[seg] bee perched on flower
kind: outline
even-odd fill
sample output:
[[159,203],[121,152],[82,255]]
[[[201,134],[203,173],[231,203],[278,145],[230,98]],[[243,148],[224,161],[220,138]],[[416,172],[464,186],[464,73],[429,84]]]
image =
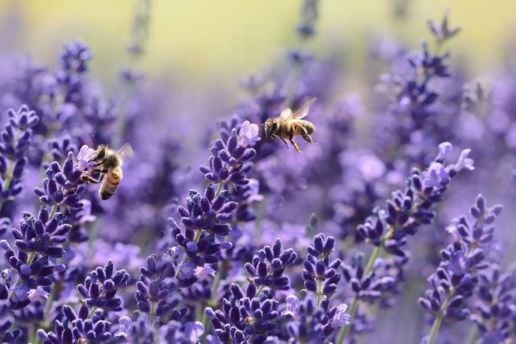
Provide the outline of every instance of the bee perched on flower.
[[[115,151],[104,145],[100,145],[95,151],[87,146],[81,147],[76,162],[77,168],[82,172],[81,179],[87,182],[96,183],[100,183],[99,194],[102,200],[107,200],[113,195],[117,188],[123,177],[122,165],[125,158],[132,157],[133,153],[131,146],[125,143],[119,150]],[[98,180],[93,177],[94,174],[99,174]]]
[[302,104],[298,109],[292,110],[291,108],[287,108],[282,111],[278,117],[267,119],[264,125],[265,136],[268,138],[274,139],[278,136],[288,147],[287,138],[297,152],[301,152],[300,148],[294,140],[294,136],[298,135],[302,136],[304,140],[310,143],[313,143],[312,137],[310,136],[316,129],[314,124],[309,121],[302,119],[307,116],[311,105],[312,105],[316,98],[312,98]]

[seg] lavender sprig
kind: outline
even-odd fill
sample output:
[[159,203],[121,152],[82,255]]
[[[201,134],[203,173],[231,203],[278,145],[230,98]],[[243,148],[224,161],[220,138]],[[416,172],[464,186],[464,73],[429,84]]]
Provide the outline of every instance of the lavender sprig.
[[9,118],[5,127],[1,133],[0,152],[0,174],[2,178],[2,183],[0,186],[0,213],[3,217],[7,215],[4,208],[7,202],[12,202],[15,198],[22,190],[22,177],[27,161],[27,155],[33,133],[32,129],[38,124],[39,118],[34,111],[29,110],[27,106],[23,105],[17,111],[10,109],[6,112]]
[[179,321],[186,315],[187,309],[183,308],[175,309],[180,300],[174,292],[179,288],[175,280],[176,272],[173,262],[166,256],[161,256],[153,255],[147,258],[146,266],[140,269],[141,274],[140,279],[136,285],[137,289],[136,294],[137,306],[140,312],[149,314],[149,322],[153,327],[155,318],[161,318]]
[[61,221],[72,226],[70,233],[70,240],[74,242],[81,242],[87,240],[87,235],[83,230],[82,219],[87,219],[90,215],[87,209],[89,202],[86,198],[87,183],[80,177],[94,167],[88,157],[88,152],[93,149],[84,146],[76,156],[69,151],[63,165],[56,161],[51,162],[45,172],[46,177],[43,181],[43,188],[39,187],[34,190],[40,201],[43,206],[50,208],[50,217],[54,217],[58,213]]
[[69,305],[63,306],[58,317],[54,323],[54,331],[37,330],[37,336],[46,344],[54,344],[78,342],[108,343],[120,343],[126,341],[130,327],[131,321],[128,317],[121,317],[117,324],[107,319],[108,314],[122,311],[122,299],[116,295],[118,291],[126,286],[130,275],[124,270],[116,270],[113,264],[110,260],[104,267],[98,267],[87,276],[83,284],[77,285],[77,290],[81,296],[81,304],[77,312]]
[[514,318],[516,311],[515,301],[516,295],[516,282],[511,271],[507,272],[503,272],[497,263],[490,263],[490,266],[479,274],[477,287],[474,294],[474,302],[471,311],[470,320],[476,325],[470,337],[471,342],[475,340],[478,332],[478,338],[483,343],[501,343],[510,338],[515,327]]
[[315,26],[319,16],[318,10],[319,0],[304,0],[301,9],[301,15],[300,22],[296,28],[299,35],[303,38],[309,38],[315,35]]
[[[53,295],[49,296],[52,288],[59,276],[63,276],[67,268],[64,257],[66,248],[70,240],[75,239],[71,232],[77,223],[81,223],[81,216],[90,216],[82,211],[84,203],[81,197],[85,190],[84,182],[81,177],[82,173],[93,167],[86,164],[82,166],[71,151],[62,167],[56,160],[50,164],[46,171],[47,177],[44,181],[44,188],[39,188],[35,190],[40,197],[42,205],[37,217],[25,212],[18,228],[11,229],[14,240],[14,247],[6,240],[1,240],[1,245],[8,267],[3,271],[8,277],[0,283],[3,289],[7,290],[7,294],[2,296],[3,300],[8,300],[8,312],[19,316],[23,316],[35,322],[41,321],[50,311]],[[43,311],[44,300],[48,298],[46,310]],[[34,325],[32,335],[36,333],[36,325]],[[110,286],[108,282],[106,289]]]
[[183,248],[186,255],[184,260],[177,269],[178,277],[183,280],[185,286],[193,284],[198,279],[192,274],[195,267],[202,267],[206,264],[216,264],[219,260],[220,249],[228,249],[232,247],[231,242],[224,242],[219,239],[228,235],[231,228],[230,223],[235,215],[241,219],[241,214],[246,213],[242,209],[248,206],[247,198],[251,195],[245,192],[250,180],[247,176],[252,167],[251,159],[256,153],[252,145],[257,142],[258,130],[248,134],[247,130],[250,124],[246,122],[239,127],[237,119],[231,121],[229,125],[223,124],[220,132],[221,138],[216,140],[211,148],[210,167],[200,167],[209,183],[203,195],[195,191],[191,191],[187,201],[187,207],[178,207],[178,213],[181,217],[181,226],[171,218],[172,235],[176,242]]
[[92,57],[89,49],[83,42],[73,42],[65,45],[60,58],[61,62],[61,68],[57,73],[56,79],[59,86],[63,89],[64,103],[74,104],[79,110],[84,105],[83,90],[83,78],[88,69],[88,62]]
[[[212,297],[216,290],[220,276],[215,277],[214,288],[205,287],[207,279],[218,273],[218,264],[221,259],[222,251],[231,249],[234,245],[226,239],[232,230],[233,221],[251,221],[253,217],[249,209],[250,203],[249,198],[253,196],[248,191],[249,179],[247,175],[251,170],[252,166],[251,160],[256,153],[252,146],[260,139],[257,126],[248,122],[241,123],[234,119],[223,124],[220,133],[220,138],[215,141],[211,148],[210,167],[200,167],[208,183],[203,193],[191,189],[185,206],[180,206],[176,209],[181,221],[170,218],[171,233],[174,243],[166,255],[152,255],[147,260],[147,266],[141,269],[141,276],[137,286],[136,298],[139,310],[148,314],[152,329],[156,319],[175,319],[179,320],[187,314],[187,308],[176,308],[181,301],[181,297],[173,297],[170,291],[176,289],[184,291],[183,299],[199,297],[204,299]],[[206,319],[202,314],[199,324],[202,328],[201,334],[205,333]],[[200,332],[191,330],[191,326],[180,329],[192,333]],[[270,280],[262,280],[264,284],[269,284]],[[271,259],[277,258],[273,253]]]
[[461,29],[460,27],[450,28],[448,18],[448,11],[446,11],[440,23],[438,24],[431,20],[428,20],[428,26],[434,37],[437,44],[440,45],[452,38],[459,33]]
[[280,315],[277,309],[279,302],[273,299],[271,295],[263,294],[257,295],[256,285],[250,282],[245,291],[239,286],[235,284],[230,286],[231,296],[222,300],[222,310],[214,310],[210,308],[206,308],[206,315],[211,321],[212,325],[219,340],[225,343],[246,343],[261,344],[265,342],[268,336],[272,336],[277,335],[278,325]]
[[267,245],[258,251],[253,257],[251,263],[246,263],[244,267],[251,277],[248,279],[259,288],[257,294],[259,295],[264,287],[267,287],[272,290],[286,290],[290,289],[290,279],[286,276],[284,276],[285,269],[290,266],[293,265],[296,260],[297,256],[293,249],[282,250],[281,243],[277,238],[273,246]]
[[[407,181],[407,185],[404,190],[394,192],[385,209],[368,218],[364,224],[357,229],[367,242],[375,246],[366,265],[357,276],[363,276],[369,278],[382,251],[396,256],[407,257],[407,252],[403,249],[409,236],[413,236],[422,225],[431,223],[434,217],[433,209],[442,199],[449,186],[451,179],[463,170],[474,170],[473,161],[468,156],[471,150],[467,149],[462,151],[456,163],[446,164],[446,160],[452,149],[452,144],[443,142],[439,147],[439,154],[425,171],[413,170],[411,177]],[[352,319],[351,324],[344,327],[340,332],[337,338],[337,343],[342,343],[349,333],[353,324],[353,320],[358,310],[360,295],[359,291],[352,300],[349,313]],[[352,274],[346,268],[343,276],[351,278]],[[367,280],[366,287],[369,287],[373,280]]]
[[[287,330],[289,335],[301,341],[310,343],[325,342],[339,329],[349,323],[350,317],[346,312],[348,305],[343,303],[333,306],[330,299],[336,292],[341,276],[337,270],[342,263],[340,259],[332,259],[331,257],[335,249],[335,238],[327,237],[323,234],[314,235],[313,243],[308,248],[307,258],[304,262],[303,279],[305,289],[309,292],[301,304],[296,295],[289,295],[286,301],[287,305],[284,313],[294,320],[288,323]],[[315,304],[311,296],[311,293],[315,294]]]
[[335,241],[334,237],[327,237],[323,234],[319,234],[314,237],[313,244],[308,247],[308,254],[304,264],[303,276],[305,289],[316,294],[317,299],[316,306],[319,307],[322,299],[328,300],[335,292],[341,276],[337,273],[337,269],[341,266],[341,260],[337,259],[330,261],[330,255],[334,249]]
[[453,243],[441,251],[441,261],[435,273],[428,278],[432,288],[426,291],[424,297],[419,299],[420,305],[436,317],[434,321],[427,340],[428,344],[435,344],[442,322],[446,319],[464,320],[470,315],[470,309],[465,301],[471,297],[478,282],[480,272],[489,266],[486,256],[489,245],[493,239],[494,227],[491,226],[500,214],[502,209],[499,204],[487,209],[485,199],[479,194],[471,211],[474,220],[472,224],[464,217],[459,218],[451,229],[455,239]]

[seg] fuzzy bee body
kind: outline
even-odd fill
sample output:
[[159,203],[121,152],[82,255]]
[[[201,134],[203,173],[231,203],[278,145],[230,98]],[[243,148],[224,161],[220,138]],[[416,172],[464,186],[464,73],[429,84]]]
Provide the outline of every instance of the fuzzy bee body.
[[265,136],[272,139],[279,138],[288,146],[287,139],[298,153],[302,151],[294,139],[295,135],[301,136],[306,142],[313,143],[312,137],[310,136],[316,129],[314,124],[309,121],[302,119],[308,114],[309,108],[315,99],[311,99],[306,102],[298,109],[294,111],[288,108],[282,111],[279,117],[267,119],[264,125],[264,130]]
[[122,161],[117,155],[113,154],[111,159],[112,161],[108,163],[104,164],[104,166],[109,166],[106,173],[102,179],[99,189],[99,195],[102,200],[106,200],[112,197],[121,181],[123,177],[123,171],[121,167]]

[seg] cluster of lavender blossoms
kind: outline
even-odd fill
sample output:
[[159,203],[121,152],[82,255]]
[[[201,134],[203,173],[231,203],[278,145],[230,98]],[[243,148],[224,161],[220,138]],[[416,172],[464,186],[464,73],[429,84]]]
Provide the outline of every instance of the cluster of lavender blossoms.
[[[242,82],[244,97],[222,121],[204,121],[200,131],[188,120],[174,115],[199,107],[211,120],[215,106],[190,104],[184,109],[180,98],[166,93],[163,82],[146,77],[137,64],[146,56],[153,11],[151,0],[138,0],[136,5],[125,63],[115,80],[117,92],[104,91],[89,63],[95,57],[87,44],[78,41],[65,44],[54,67],[45,67],[25,58],[7,66],[0,55],[0,86],[0,286],[0,342],[41,344],[96,343],[170,344],[209,343],[295,344],[344,343],[467,343],[504,344],[516,341],[516,259],[509,211],[502,212],[501,204],[489,207],[481,194],[470,207],[470,200],[479,192],[511,209],[516,203],[514,197],[516,162],[516,56],[507,53],[505,68],[488,88],[447,50],[448,42],[459,37],[460,28],[451,26],[447,12],[439,22],[428,21],[430,38],[414,51],[404,40],[374,36],[359,92],[342,94],[351,71],[334,51],[327,55],[310,50],[310,43],[318,39],[318,19],[325,16],[318,0],[303,0],[295,33],[297,43],[284,51],[284,57]],[[302,142],[302,154],[273,137],[288,140],[305,132],[301,122],[286,122],[264,129],[287,108],[296,110],[312,98],[317,99],[304,119],[316,128],[311,142]],[[135,152],[133,159],[116,158],[123,143],[130,144]],[[100,200],[99,188],[114,189],[110,200]],[[170,92],[177,93],[182,84],[173,79]],[[104,157],[98,149],[101,144],[110,148]],[[397,13],[410,2],[398,1]],[[198,143],[188,133],[201,132]],[[469,208],[469,216],[457,216]],[[231,104],[219,99],[225,109]]]

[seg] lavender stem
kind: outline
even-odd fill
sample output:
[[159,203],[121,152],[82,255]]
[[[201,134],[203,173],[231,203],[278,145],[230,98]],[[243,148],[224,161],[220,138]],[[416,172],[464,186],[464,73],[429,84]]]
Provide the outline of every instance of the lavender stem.
[[450,297],[448,296],[445,300],[434,321],[429,335],[428,344],[434,344],[436,340],[443,320],[448,306],[448,301]]
[[[352,302],[349,313],[350,317],[350,322],[342,328],[338,334],[336,343],[342,344],[350,331],[353,320],[356,315],[358,309],[358,305],[359,301],[358,296],[355,296]],[[379,246],[375,246],[374,250],[372,252],[365,269],[364,274],[365,276],[373,269],[374,263],[381,253],[382,247],[380,244]]]

